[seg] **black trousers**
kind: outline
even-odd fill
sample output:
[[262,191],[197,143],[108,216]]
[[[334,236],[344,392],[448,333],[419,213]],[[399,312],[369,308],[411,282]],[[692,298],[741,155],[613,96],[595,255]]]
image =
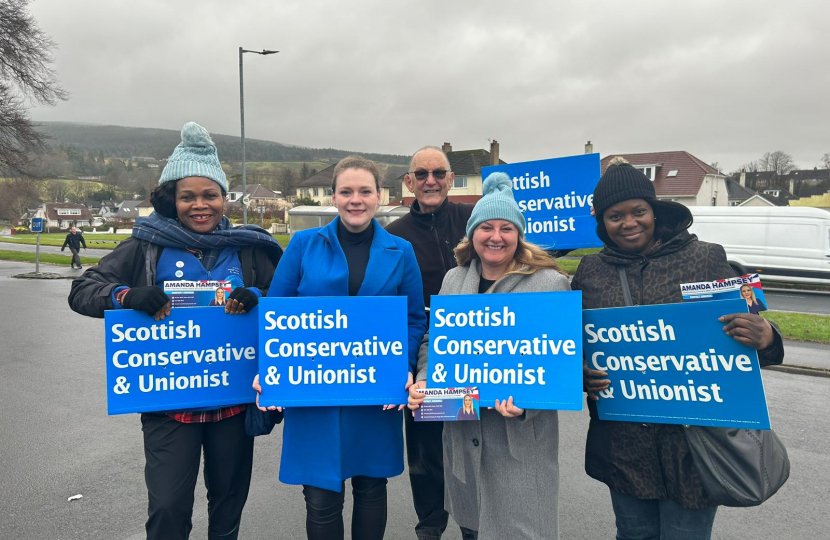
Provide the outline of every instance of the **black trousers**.
[[[355,476],[351,480],[354,502],[351,529],[352,540],[383,540],[387,519],[387,479],[362,476]],[[340,493],[304,484],[303,489],[307,511],[306,527],[308,540],[340,540],[344,539],[343,509],[346,490],[342,487]]]
[[146,529],[148,540],[186,540],[192,528],[192,513],[195,489],[202,451],[204,450],[204,479],[207,490],[209,523],[208,539],[235,540],[238,535],[241,515],[247,498],[251,479],[254,439],[246,435],[244,427],[245,414],[240,414],[217,422],[188,424],[179,422],[163,414],[147,413],[141,415],[146,463],[145,476],[149,499]]
[[79,253],[79,250],[71,246],[69,246],[70,252],[72,253],[71,262],[71,266],[73,266],[77,265],[79,269],[80,267],[81,269],[81,261]]

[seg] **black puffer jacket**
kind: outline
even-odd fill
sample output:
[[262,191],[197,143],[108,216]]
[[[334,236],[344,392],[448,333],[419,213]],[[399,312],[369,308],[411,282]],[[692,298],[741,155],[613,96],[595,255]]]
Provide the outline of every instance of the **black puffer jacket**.
[[[682,425],[648,424],[598,420],[595,402],[588,400],[591,418],[586,447],[585,469],[590,476],[605,483],[614,491],[641,499],[668,499],[688,508],[702,508],[714,505],[707,497],[695,470]],[[684,229],[671,238],[658,244],[645,255],[627,252],[606,246],[600,253],[582,259],[572,283],[572,289],[583,291],[583,309],[618,307],[626,305],[617,267],[625,268],[633,302],[636,306],[682,302],[680,284],[713,280],[734,276],[721,245],[702,242]],[[762,366],[782,363],[784,354],[781,336],[775,328],[775,339],[771,347],[757,352]]]

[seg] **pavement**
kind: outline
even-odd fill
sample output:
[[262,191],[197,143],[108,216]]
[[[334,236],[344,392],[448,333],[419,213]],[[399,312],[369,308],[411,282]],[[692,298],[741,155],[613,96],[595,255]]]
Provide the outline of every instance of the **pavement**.
[[[0,242],[0,250],[9,250],[35,253],[37,245],[22,244],[18,244],[11,242]],[[93,248],[87,249],[81,248],[80,252],[81,256],[94,257],[100,258],[112,252],[111,249],[100,249]],[[41,254],[53,254],[71,257],[71,253],[68,248],[61,252],[61,247],[53,246],[47,246],[41,245],[40,250]],[[88,246],[91,243],[87,242]]]

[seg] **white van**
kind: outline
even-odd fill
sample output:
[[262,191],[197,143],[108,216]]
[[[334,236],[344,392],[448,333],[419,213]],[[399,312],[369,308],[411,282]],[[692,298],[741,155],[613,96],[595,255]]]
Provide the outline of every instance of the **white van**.
[[701,206],[689,207],[694,217],[694,223],[690,229],[700,240],[719,244],[724,247],[729,262],[738,275],[760,273],[763,280],[830,284],[830,212],[821,208],[799,207],[718,207]]

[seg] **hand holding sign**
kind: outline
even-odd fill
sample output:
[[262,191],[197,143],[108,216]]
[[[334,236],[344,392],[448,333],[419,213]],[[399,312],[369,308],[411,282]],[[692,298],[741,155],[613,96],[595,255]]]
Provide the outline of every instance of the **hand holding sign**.
[[747,313],[736,313],[722,316],[718,320],[723,323],[727,323],[723,329],[725,333],[740,343],[758,350],[767,348],[773,343],[774,337],[774,333],[769,322],[759,315]]
[[588,399],[596,401],[600,398],[597,395],[598,392],[602,392],[607,390],[611,383],[609,379],[605,378],[608,374],[604,371],[591,369],[586,362],[583,366],[583,382],[587,393]]

